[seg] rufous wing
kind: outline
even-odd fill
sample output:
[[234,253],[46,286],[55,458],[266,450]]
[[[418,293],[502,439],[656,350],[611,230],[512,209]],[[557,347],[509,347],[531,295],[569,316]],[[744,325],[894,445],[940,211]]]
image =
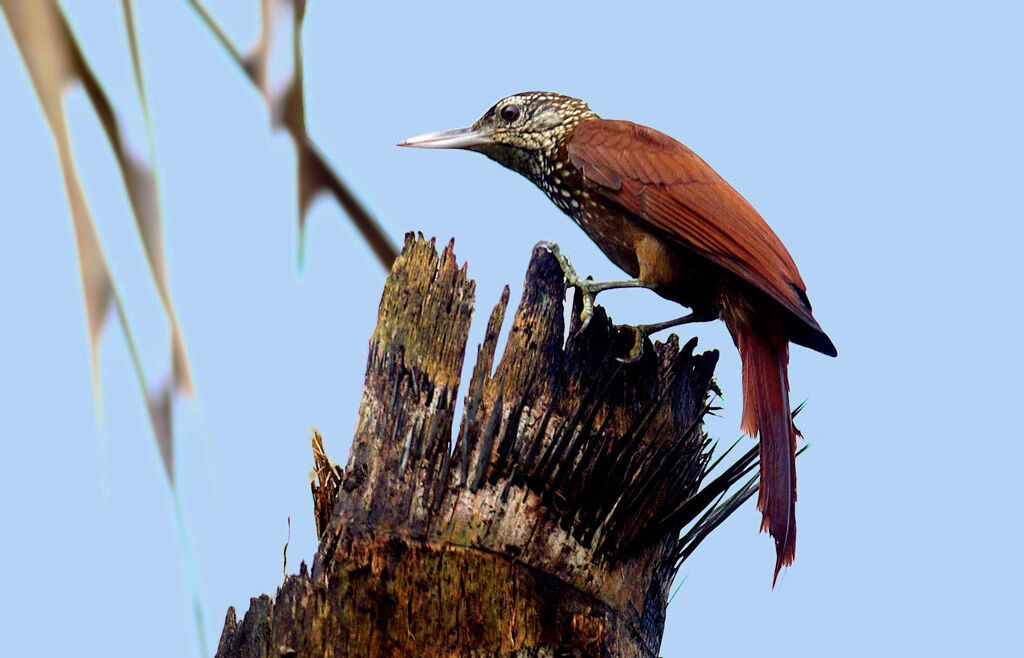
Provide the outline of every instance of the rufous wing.
[[653,230],[694,251],[752,284],[782,305],[808,330],[805,335],[793,336],[794,341],[835,357],[836,349],[812,316],[805,285],[792,258],[780,240],[750,203],[687,146],[653,129],[626,121],[594,119],[580,122],[568,142],[569,160],[609,198],[637,217]]

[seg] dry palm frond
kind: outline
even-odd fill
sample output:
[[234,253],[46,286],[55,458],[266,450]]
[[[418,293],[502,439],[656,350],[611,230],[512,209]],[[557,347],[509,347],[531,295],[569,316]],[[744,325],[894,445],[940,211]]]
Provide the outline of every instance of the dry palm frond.
[[[22,56],[55,141],[69,205],[79,261],[91,354],[92,372],[98,407],[100,394],[98,366],[99,342],[111,308],[115,309],[124,332],[139,383],[147,402],[147,409],[168,480],[174,485],[172,414],[173,398],[176,393],[192,394],[193,386],[182,336],[170,296],[165,265],[156,181],[152,168],[146,161],[130,151],[111,102],[88,64],[58,4],[53,0],[0,0],[0,4]],[[116,159],[157,289],[170,323],[172,374],[154,391],[149,389],[122,303],[106,261],[75,165],[63,105],[63,91],[75,83],[82,86],[100,122]],[[132,47],[137,81],[141,92],[141,77],[132,25],[127,26]],[[126,18],[130,18],[130,8],[125,1]]]
[[[146,125],[149,156],[144,159],[130,149],[111,101],[88,64],[57,0],[0,0],[0,7],[10,25],[55,141],[70,207],[83,286],[95,393],[99,407],[98,349],[111,306],[116,309],[145,398],[162,461],[172,487],[174,483],[172,413],[175,394],[193,395],[194,388],[183,337],[170,292],[165,261],[152,132],[131,2],[121,0],[135,80]],[[117,162],[153,279],[170,325],[171,349],[171,373],[156,391],[149,390],[124,310],[101,246],[75,165],[62,102],[64,90],[75,84],[81,84],[101,124]],[[306,216],[314,198],[323,191],[332,195],[346,212],[385,268],[390,268],[397,252],[389,237],[332,168],[307,133],[305,122],[300,33],[305,11],[305,0],[290,2],[293,13],[293,73],[281,92],[271,92],[267,80],[275,17],[282,0],[261,0],[262,30],[254,49],[242,56],[199,1],[188,1],[266,101],[274,126],[286,129],[297,149],[300,260]]]
[[344,475],[341,467],[331,462],[324,449],[321,434],[314,428],[311,433],[314,462],[314,467],[310,475],[311,490],[314,503],[314,515],[316,523],[317,540],[321,538],[326,529],[332,513]]
[[[301,33],[305,12],[306,0],[260,0],[262,23],[261,33],[254,47],[245,55],[232,43],[202,3],[198,0],[187,1],[259,92],[267,104],[274,127],[284,129],[293,140],[296,150],[298,193],[299,248],[301,262],[306,216],[314,200],[319,193],[328,193],[338,202],[384,267],[390,271],[398,252],[394,243],[375,218],[331,167],[323,153],[308,134],[305,119]],[[293,70],[290,78],[280,91],[274,92],[269,87],[267,77],[277,8],[286,1],[293,11],[292,29]]]
[[[161,299],[171,324],[173,376],[177,386],[185,393],[192,394],[194,391],[180,327],[171,300],[168,283],[162,238],[163,233],[155,171],[155,151],[150,118],[146,97],[132,8],[130,0],[122,0],[122,5],[135,80],[146,127],[150,166],[138,165],[129,155],[121,156],[125,152],[122,139],[115,142],[116,131],[106,130],[119,162],[124,161],[134,165],[129,169],[122,165],[126,185],[148,262]],[[108,109],[110,105],[97,84],[97,97]],[[131,171],[131,180],[128,175],[127,171]]]

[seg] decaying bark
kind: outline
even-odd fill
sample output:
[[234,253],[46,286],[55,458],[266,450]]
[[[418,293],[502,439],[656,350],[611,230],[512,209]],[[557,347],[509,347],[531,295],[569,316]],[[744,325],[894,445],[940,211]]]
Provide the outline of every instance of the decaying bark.
[[491,372],[509,294],[508,287],[492,312],[465,397],[464,410],[454,447],[449,449],[461,371],[474,300],[474,283],[457,264],[450,244],[439,256],[432,242],[409,235],[385,287],[370,348],[359,420],[347,467],[341,475],[319,454],[314,494],[320,544],[311,569],[287,578],[275,597],[255,598],[241,623],[229,608],[217,656],[657,656],[670,586],[678,566],[706,534],[757,489],[751,480],[722,502],[726,492],[756,464],[756,451],[747,452],[714,481],[701,483],[710,468],[711,448],[700,423],[708,409],[716,352],[694,355],[695,338],[680,350],[674,336],[667,343],[648,346],[637,364],[619,362],[633,340],[630,330],[613,326],[601,307],[586,330],[565,340],[563,278],[555,259],[543,249],[535,249],[504,354]]

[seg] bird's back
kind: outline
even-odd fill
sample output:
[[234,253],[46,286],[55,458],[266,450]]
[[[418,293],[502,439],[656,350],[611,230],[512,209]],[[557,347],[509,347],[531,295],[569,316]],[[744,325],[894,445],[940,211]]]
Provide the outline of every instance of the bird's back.
[[772,299],[787,312],[787,332],[793,341],[834,357],[836,349],[813,317],[805,285],[788,250],[752,205],[702,159],[680,142],[656,130],[627,121],[592,119],[580,123],[567,140],[566,151],[570,161],[602,195],[619,206],[652,232],[695,253],[743,280]]

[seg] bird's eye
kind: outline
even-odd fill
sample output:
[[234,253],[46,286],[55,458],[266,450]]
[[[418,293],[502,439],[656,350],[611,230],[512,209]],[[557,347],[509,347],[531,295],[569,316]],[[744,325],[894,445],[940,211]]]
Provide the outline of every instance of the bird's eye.
[[509,123],[513,122],[520,116],[520,108],[516,105],[505,105],[500,111],[500,115],[503,120]]

